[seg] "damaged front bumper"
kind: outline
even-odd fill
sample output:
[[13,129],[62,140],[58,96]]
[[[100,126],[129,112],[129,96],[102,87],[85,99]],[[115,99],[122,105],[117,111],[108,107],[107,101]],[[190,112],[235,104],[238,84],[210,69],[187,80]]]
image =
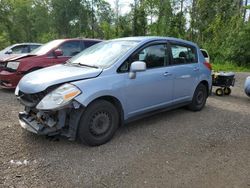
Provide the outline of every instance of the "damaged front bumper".
[[75,140],[76,139],[76,135],[77,129],[80,119],[81,116],[84,110],[84,108],[75,109],[71,108],[62,109],[58,111],[54,112],[55,111],[48,111],[48,112],[33,110],[30,108],[26,107],[24,112],[20,112],[19,115],[19,120],[21,127],[33,133],[40,135],[49,135],[47,136],[60,135],[65,136],[71,140]]
[[19,122],[22,128],[23,128],[31,132],[36,134],[40,134],[43,127],[39,125],[36,121],[32,121],[27,115],[25,112],[20,112],[19,115]]

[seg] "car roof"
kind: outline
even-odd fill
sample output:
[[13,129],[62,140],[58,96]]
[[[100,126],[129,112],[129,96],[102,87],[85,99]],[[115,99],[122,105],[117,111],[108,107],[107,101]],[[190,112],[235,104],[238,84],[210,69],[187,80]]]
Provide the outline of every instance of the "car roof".
[[12,46],[25,45],[42,45],[42,43],[37,43],[28,42],[24,43],[17,43],[12,45]]
[[207,52],[207,50],[205,49],[201,49],[199,50]]
[[158,40],[166,40],[170,41],[181,42],[192,45],[196,46],[196,44],[190,41],[185,40],[172,37],[168,37],[152,36],[140,36],[136,37],[129,37],[114,39],[112,40],[128,40],[135,41],[144,42],[148,42]]
[[100,41],[104,41],[100,39],[86,38],[66,38],[64,39],[55,39],[58,40],[62,40],[66,41],[75,40],[90,41],[98,41],[96,42]]

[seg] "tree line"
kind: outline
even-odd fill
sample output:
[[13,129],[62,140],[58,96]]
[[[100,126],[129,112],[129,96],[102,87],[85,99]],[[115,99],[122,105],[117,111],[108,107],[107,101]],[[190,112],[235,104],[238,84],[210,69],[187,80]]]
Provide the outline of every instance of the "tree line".
[[208,50],[213,61],[223,62],[228,61],[236,63],[244,66],[250,66],[250,17],[248,12],[250,0],[149,0],[132,0],[130,6],[130,11],[124,14],[120,14],[123,7],[120,0],[114,0],[114,9],[109,3],[104,0],[0,0],[0,48],[19,42],[42,42],[44,43],[56,38],[83,37],[110,39],[119,37],[151,35],[158,36],[168,36],[181,38],[193,41],[197,43],[203,48]]

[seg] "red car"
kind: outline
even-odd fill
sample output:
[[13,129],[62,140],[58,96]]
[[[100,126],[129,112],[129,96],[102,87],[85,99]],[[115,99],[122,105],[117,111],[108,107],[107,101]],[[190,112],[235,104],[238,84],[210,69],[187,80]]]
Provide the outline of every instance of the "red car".
[[47,43],[38,48],[30,53],[16,56],[12,56],[8,59],[4,61],[0,62],[0,87],[5,88],[15,88],[22,77],[26,74],[33,71],[46,67],[54,65],[63,63],[73,56],[77,54],[87,48],[101,41],[102,40],[90,39],[57,39],[59,40],[54,40]]

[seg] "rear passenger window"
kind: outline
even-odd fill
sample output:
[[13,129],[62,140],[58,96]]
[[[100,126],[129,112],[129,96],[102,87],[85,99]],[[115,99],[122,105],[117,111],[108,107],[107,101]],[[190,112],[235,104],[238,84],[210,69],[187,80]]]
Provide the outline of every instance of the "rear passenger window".
[[132,56],[132,62],[137,61],[143,61],[146,63],[146,67],[149,68],[154,68],[166,66],[168,63],[168,59],[167,54],[166,45],[162,44],[158,45],[155,45],[147,47],[136,54]]
[[188,46],[176,45],[172,44],[171,47],[171,51],[173,59],[173,60],[172,64],[179,65],[177,64],[182,64],[197,63],[198,62],[197,57],[196,49],[193,47]]

